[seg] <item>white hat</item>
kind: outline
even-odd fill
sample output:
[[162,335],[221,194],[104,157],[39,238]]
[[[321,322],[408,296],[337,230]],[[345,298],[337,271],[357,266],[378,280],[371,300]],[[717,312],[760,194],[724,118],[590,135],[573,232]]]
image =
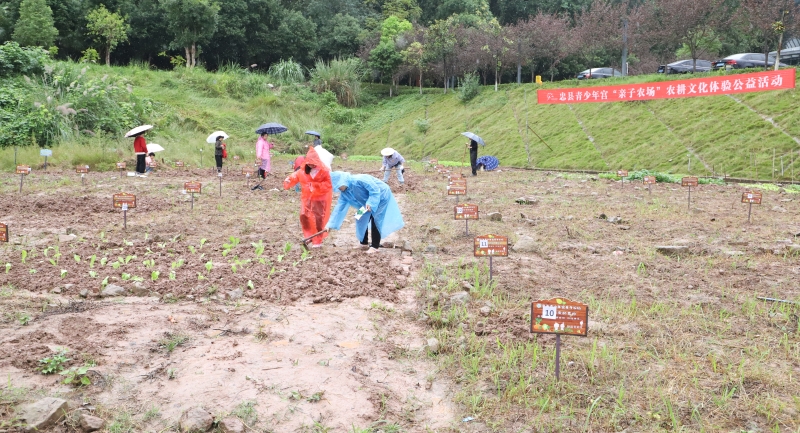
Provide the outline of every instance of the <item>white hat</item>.
[[382,150],[381,153],[382,156],[388,156],[386,157],[393,155],[395,152],[396,151],[392,148],[387,147]]

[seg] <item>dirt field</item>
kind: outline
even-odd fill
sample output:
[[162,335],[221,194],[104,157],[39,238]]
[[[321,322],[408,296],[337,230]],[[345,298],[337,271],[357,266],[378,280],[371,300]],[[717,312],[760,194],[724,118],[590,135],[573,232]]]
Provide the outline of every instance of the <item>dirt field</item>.
[[[453,221],[454,198],[445,196],[446,178],[412,164],[405,189],[393,184],[407,227],[387,240],[399,246],[370,257],[355,249],[352,219],[318,251],[305,252],[300,246],[299,193],[279,191],[282,175],[264,182],[265,191],[251,191],[233,169],[223,177],[223,197],[219,197],[219,181],[210,171],[165,169],[145,179],[120,178],[118,173],[90,173],[85,186],[74,172],[34,172],[18,195],[19,177],[3,174],[0,189],[0,221],[10,226],[10,243],[0,245],[0,431],[16,431],[22,405],[46,396],[69,399],[74,416],[84,410],[105,419],[107,432],[178,431],[178,419],[190,407],[202,407],[218,421],[230,415],[240,418],[250,431],[362,432],[491,431],[528,432],[593,431],[798,431],[800,424],[800,305],[756,299],[762,297],[800,302],[800,208],[797,196],[768,191],[747,223],[747,205],[740,203],[743,186],[702,185],[692,192],[691,209],[687,209],[687,191],[678,185],[654,184],[651,195],[643,186],[577,175],[506,170],[469,177],[467,201],[479,205],[482,219],[469,224]],[[530,334],[530,301],[558,296],[590,305],[588,338],[563,337],[560,382],[554,378],[554,336]],[[488,260],[473,258],[473,234],[507,235],[512,245],[522,239],[527,247],[493,260],[494,281],[488,282]],[[62,374],[42,375],[43,359],[52,357],[65,349],[64,369],[84,367],[87,386],[66,385]],[[123,191],[137,194],[137,209],[129,211],[125,231],[121,211],[111,209],[111,195]],[[191,179],[205,184],[192,209],[181,184]],[[343,163],[348,171],[374,170],[374,163]],[[79,431],[73,416],[54,431]],[[674,255],[659,252],[656,246],[678,246]],[[115,296],[100,296],[112,285],[123,290]],[[492,211],[503,214],[498,222],[487,218]],[[407,240],[414,253],[400,251]],[[514,202],[524,195],[532,204]]]

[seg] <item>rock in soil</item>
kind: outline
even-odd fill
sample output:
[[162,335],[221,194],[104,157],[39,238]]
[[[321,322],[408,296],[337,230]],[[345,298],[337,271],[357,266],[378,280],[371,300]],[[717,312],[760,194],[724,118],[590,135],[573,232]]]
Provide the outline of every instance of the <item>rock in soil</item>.
[[89,295],[89,290],[87,289],[82,289],[79,295],[83,298],[87,298]]
[[22,407],[20,411],[22,420],[24,420],[27,427],[25,431],[31,432],[40,431],[46,431],[51,427],[64,418],[69,410],[67,401],[62,399],[57,398],[47,397],[36,402]]
[[198,407],[193,407],[186,411],[180,419],[180,428],[181,432],[192,433],[206,432],[212,427],[213,419],[210,413],[203,409]]
[[502,214],[499,212],[493,212],[488,214],[488,219],[491,221],[502,221]]
[[538,252],[539,248],[537,244],[534,239],[528,236],[522,236],[512,247],[515,252]]
[[460,304],[462,305],[468,303],[471,299],[471,295],[467,292],[460,292],[453,294],[450,298],[450,303],[453,304]]
[[409,241],[405,241],[403,242],[402,251],[404,251],[413,252],[413,248],[411,242]]
[[77,236],[74,234],[66,234],[68,235],[60,234],[62,235],[58,235],[58,239],[59,243],[64,243],[71,242],[77,239]]
[[440,345],[437,339],[435,338],[431,338],[427,340],[426,345],[427,349],[432,353],[438,353],[439,349],[440,349]]
[[245,433],[245,427],[242,421],[237,418],[233,417],[228,417],[219,422],[219,427],[223,433]]
[[431,244],[427,246],[425,251],[429,253],[436,253],[438,249],[436,246],[436,245]]
[[92,432],[100,430],[105,426],[105,421],[101,418],[86,414],[85,412],[80,415],[80,424],[82,428],[85,432]]
[[108,284],[100,293],[101,297],[105,297],[126,296],[126,289],[120,286],[112,284]]
[[656,246],[656,251],[662,254],[670,256],[674,256],[684,254],[688,252],[688,246]]
[[228,292],[227,295],[228,299],[233,300],[237,300],[241,299],[243,295],[243,291],[240,287],[236,289]]

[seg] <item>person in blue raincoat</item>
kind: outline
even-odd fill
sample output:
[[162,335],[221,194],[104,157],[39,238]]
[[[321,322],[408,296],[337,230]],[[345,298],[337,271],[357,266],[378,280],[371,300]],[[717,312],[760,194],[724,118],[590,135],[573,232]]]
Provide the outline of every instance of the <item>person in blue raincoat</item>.
[[[364,212],[356,221],[356,236],[361,245],[360,248],[367,249],[367,253],[376,253],[380,245],[381,237],[385,237],[405,226],[398,206],[388,185],[369,175],[358,174],[354,175],[349,173],[336,171],[331,173],[331,180],[334,193],[340,193],[337,203],[326,226],[326,230],[339,230],[350,207],[359,210],[363,208]],[[370,228],[372,232],[372,242],[368,238]]]

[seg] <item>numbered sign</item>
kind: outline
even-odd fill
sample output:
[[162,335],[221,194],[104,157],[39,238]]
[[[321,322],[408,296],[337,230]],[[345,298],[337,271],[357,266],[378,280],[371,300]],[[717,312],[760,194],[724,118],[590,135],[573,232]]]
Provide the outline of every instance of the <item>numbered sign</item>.
[[628,175],[628,171],[626,170],[618,170],[617,172],[617,176],[622,177],[627,177]]
[[253,167],[243,167],[242,170],[242,174],[248,177],[252,176],[255,171]]
[[479,216],[478,205],[474,204],[462,204],[454,206],[454,220],[478,220]]
[[478,236],[474,238],[474,257],[490,257],[495,256],[504,257],[508,257],[508,238],[503,236],[495,235],[487,235],[483,236]]
[[565,298],[555,298],[544,300],[537,300],[531,304],[531,333],[560,334],[580,336],[587,336],[588,330],[588,314],[589,310],[588,305],[577,302],[571,301]]
[[453,196],[462,195],[466,195],[467,189],[465,180],[463,183],[459,182],[454,182],[456,183],[451,182],[447,187],[447,195],[455,195]]
[[190,194],[194,193],[199,194],[201,193],[202,185],[200,182],[195,181],[191,181],[189,182],[185,182],[184,185],[185,192]]
[[78,165],[80,166],[76,166],[76,173],[83,174],[85,174],[89,172],[89,166],[87,165]]
[[117,162],[116,164],[116,168],[122,170],[126,168],[126,162]]
[[6,244],[9,240],[8,227],[9,226],[3,223],[0,223],[0,242],[6,242]]
[[17,165],[16,168],[16,174],[27,175],[31,173],[31,167],[27,165]]
[[176,161],[175,163],[175,167],[185,167],[185,165],[183,161]]
[[747,191],[742,194],[742,203],[758,204],[759,206],[762,202],[762,192],[757,192]]
[[41,149],[40,152],[40,156],[45,157],[51,157],[52,155],[52,150],[50,149]]
[[136,208],[136,197],[134,194],[124,193],[118,193],[113,195],[113,207],[116,209],[127,210],[131,209]]
[[685,187],[697,187],[698,185],[698,178],[696,177],[683,177],[681,181],[682,186]]
[[644,176],[643,179],[643,183],[648,185],[655,184],[657,183],[656,178],[655,176]]

